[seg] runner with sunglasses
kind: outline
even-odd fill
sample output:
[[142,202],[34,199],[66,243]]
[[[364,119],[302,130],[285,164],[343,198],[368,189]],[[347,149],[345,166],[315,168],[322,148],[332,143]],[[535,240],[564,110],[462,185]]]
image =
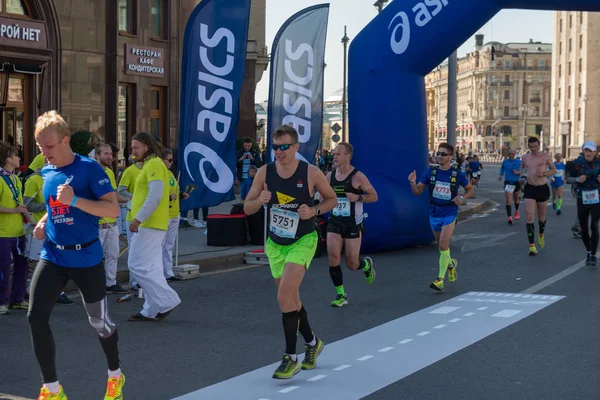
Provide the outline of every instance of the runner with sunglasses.
[[[436,154],[439,167],[428,167],[417,184],[416,171],[411,172],[408,178],[414,196],[420,196],[429,187],[429,208],[430,224],[439,247],[440,254],[439,261],[439,276],[429,285],[433,289],[439,291],[444,290],[444,281],[447,270],[449,283],[457,280],[457,260],[450,257],[450,243],[455,227],[458,216],[459,206],[464,203],[465,198],[470,198],[474,191],[473,187],[469,182],[466,175],[456,167],[451,167],[451,160],[454,153],[454,147],[446,143],[441,143]],[[459,186],[463,187],[465,191],[464,195],[458,195]]]
[[520,218],[519,211],[521,187],[520,180],[520,172],[521,160],[516,157],[516,152],[513,148],[508,151],[508,158],[504,159],[501,165],[499,180],[504,180],[504,188],[506,204],[506,210],[508,218],[508,224],[513,225],[512,208],[512,203],[514,199],[515,209],[514,219],[519,220]]
[[[247,215],[255,214],[263,205],[267,207],[269,223],[268,232],[269,237],[265,245],[265,250],[269,260],[271,272],[278,290],[277,297],[281,311],[286,345],[286,349],[281,363],[272,376],[276,379],[290,379],[302,369],[309,370],[315,368],[317,358],[324,348],[324,344],[313,332],[309,323],[306,310],[300,300],[300,286],[317,248],[318,237],[315,227],[315,216],[328,212],[336,206],[337,200],[336,194],[327,181],[324,174],[316,167],[296,158],[299,146],[297,130],[287,125],[276,129],[272,137],[275,162],[261,167],[258,171],[244,204],[244,210]],[[304,359],[300,366],[296,353],[297,332],[300,331],[306,342]],[[318,191],[323,200],[318,206],[314,206],[314,191]]]

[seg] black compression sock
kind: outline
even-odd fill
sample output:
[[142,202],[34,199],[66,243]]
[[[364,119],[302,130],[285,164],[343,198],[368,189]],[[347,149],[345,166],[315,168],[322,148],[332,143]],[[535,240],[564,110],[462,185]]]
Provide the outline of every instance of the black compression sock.
[[530,245],[534,245],[535,227],[533,223],[527,223],[526,225],[526,229],[529,242]]
[[343,275],[340,264],[337,266],[330,266],[329,271],[330,276],[335,287],[338,287],[343,285]]
[[515,210],[518,211],[520,203],[515,203]]
[[299,311],[293,311],[286,313],[282,313],[283,324],[286,346],[285,354],[296,355],[296,350],[297,334],[299,319]]
[[512,209],[511,205],[506,205],[506,208],[507,216],[510,217],[512,216]]
[[539,230],[541,235],[543,235],[545,230],[546,222],[547,221],[541,221],[537,222],[539,223]]
[[311,343],[314,338],[314,334],[312,330],[308,321],[307,313],[303,305],[299,312],[299,331],[303,337],[306,343]]
[[99,337],[100,342],[106,356],[107,361],[109,370],[114,371],[120,368],[119,354],[118,345],[118,330],[115,330],[110,336],[105,338]]

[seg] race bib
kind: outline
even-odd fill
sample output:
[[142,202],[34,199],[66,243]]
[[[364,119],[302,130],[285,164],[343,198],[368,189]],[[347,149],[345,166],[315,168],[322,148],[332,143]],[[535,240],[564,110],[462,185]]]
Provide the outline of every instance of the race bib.
[[514,193],[514,192],[516,188],[516,186],[514,185],[509,185],[508,183],[505,187],[505,192],[510,193]]
[[564,171],[562,170],[557,170],[557,171],[554,175],[553,174],[554,178],[558,178],[562,179],[564,175],[563,174]]
[[351,215],[350,204],[350,200],[347,198],[338,198],[337,204],[335,208],[333,209],[332,214],[335,216],[344,217],[348,217]]
[[589,205],[592,204],[597,204],[600,202],[598,190],[591,190],[589,191],[582,191],[582,196],[583,204]]
[[300,218],[297,212],[290,211],[274,207],[271,210],[270,224],[270,228],[271,232],[280,237],[284,238],[295,239]]
[[451,200],[451,196],[450,183],[448,182],[441,182],[437,181],[435,186],[432,197],[442,200]]

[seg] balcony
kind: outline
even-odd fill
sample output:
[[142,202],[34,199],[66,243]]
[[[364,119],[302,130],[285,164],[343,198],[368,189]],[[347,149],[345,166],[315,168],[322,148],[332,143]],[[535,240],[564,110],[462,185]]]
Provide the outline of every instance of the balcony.
[[541,98],[539,97],[534,97],[529,100],[530,103],[541,103]]
[[502,83],[501,81],[501,86],[513,86],[513,82],[511,82],[503,81]]

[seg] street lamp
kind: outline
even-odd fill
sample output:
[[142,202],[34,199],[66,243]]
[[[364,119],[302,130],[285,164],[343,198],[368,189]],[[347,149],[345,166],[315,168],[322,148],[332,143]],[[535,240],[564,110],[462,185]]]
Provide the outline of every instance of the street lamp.
[[347,33],[346,26],[344,26],[344,35],[341,41],[343,45],[344,49],[344,60],[343,83],[342,106],[342,140],[346,142],[348,141],[346,134],[346,116],[347,102],[346,98],[347,94],[347,51],[349,40]]
[[378,0],[372,5],[378,9],[378,13],[382,13],[381,12],[384,6],[389,0]]
[[527,104],[523,104],[523,105],[519,107],[519,109],[523,114],[523,129],[522,133],[523,143],[522,150],[523,148],[523,152],[527,146],[526,139],[526,118],[530,109],[529,105]]

